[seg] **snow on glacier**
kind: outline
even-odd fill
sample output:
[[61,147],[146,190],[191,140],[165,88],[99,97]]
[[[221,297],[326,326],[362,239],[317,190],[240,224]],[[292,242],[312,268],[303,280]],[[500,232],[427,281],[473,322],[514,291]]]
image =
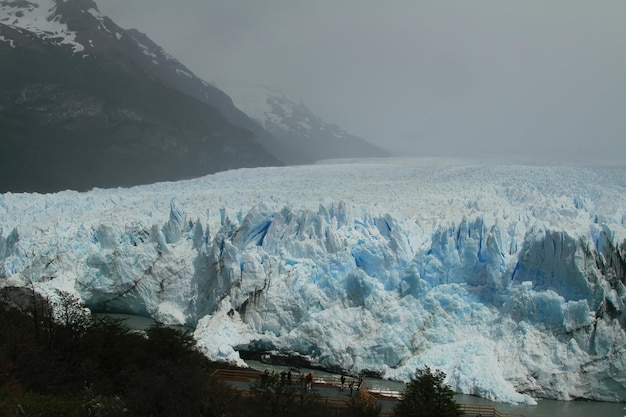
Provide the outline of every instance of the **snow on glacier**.
[[34,285],[44,294],[59,289],[77,294],[93,310],[141,314],[167,323],[193,325],[200,348],[211,358],[243,364],[236,350],[254,348],[300,353],[326,367],[354,372],[375,370],[385,377],[406,380],[422,365],[443,369],[454,390],[500,401],[533,403],[537,397],[564,399],[585,398],[626,402],[626,166],[546,166],[507,162],[433,159],[340,160],[316,165],[235,170],[181,182],[80,193],[68,191],[50,194],[0,194],[0,277],[6,285]]

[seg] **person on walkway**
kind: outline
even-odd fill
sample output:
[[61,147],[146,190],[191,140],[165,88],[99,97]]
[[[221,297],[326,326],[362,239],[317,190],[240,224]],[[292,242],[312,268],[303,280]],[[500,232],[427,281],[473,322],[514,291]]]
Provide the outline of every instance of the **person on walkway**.
[[344,389],[346,379],[345,375],[342,374],[340,380],[341,384],[340,389],[340,391],[343,391]]
[[359,391],[363,382],[363,375],[359,375],[357,387],[357,391]]
[[313,377],[311,372],[309,372],[306,376],[306,382],[307,390],[312,390],[313,382]]
[[354,381],[351,381],[349,385],[350,393],[350,397],[352,397],[353,393],[354,385]]

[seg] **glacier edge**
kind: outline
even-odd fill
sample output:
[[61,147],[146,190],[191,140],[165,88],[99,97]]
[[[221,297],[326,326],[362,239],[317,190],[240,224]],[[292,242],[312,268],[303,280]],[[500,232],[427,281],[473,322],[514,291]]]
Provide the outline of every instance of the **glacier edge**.
[[366,369],[394,379],[407,380],[419,365],[443,369],[453,389],[499,401],[533,403],[537,397],[567,400],[584,398],[607,401],[626,401],[626,291],[625,172],[616,177],[613,169],[520,166],[428,161],[369,161],[353,163],[234,171],[180,183],[82,193],[65,192],[52,195],[0,195],[0,276],[6,285],[34,283],[42,294],[59,289],[77,294],[91,309],[145,315],[167,323],[193,325],[201,349],[213,359],[242,363],[235,349],[257,345],[307,355],[321,365],[356,372]]

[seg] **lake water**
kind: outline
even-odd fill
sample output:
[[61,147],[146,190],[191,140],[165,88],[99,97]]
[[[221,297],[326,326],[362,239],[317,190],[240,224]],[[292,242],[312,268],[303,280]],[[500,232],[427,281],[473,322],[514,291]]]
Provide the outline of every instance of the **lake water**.
[[93,316],[96,317],[108,317],[112,319],[121,321],[124,325],[131,329],[136,330],[144,330],[156,323],[153,319],[139,316],[126,314],[104,313],[94,313]]
[[[478,397],[466,395],[455,395],[455,401],[462,404],[484,404],[495,407],[500,413],[521,414],[528,417],[626,417],[626,403],[590,402],[574,401],[570,402],[538,399],[538,404],[534,406],[526,405],[515,405],[492,402]],[[404,383],[373,378],[364,378],[365,386],[371,389],[393,391],[401,391],[404,387]],[[246,361],[251,368],[261,371],[267,369],[279,372],[288,367],[274,366],[255,361]],[[300,369],[305,373],[311,371],[314,375],[339,377],[340,375],[317,370]]]
[[538,403],[536,406],[495,403],[476,397],[464,395],[456,395],[455,400],[459,403],[472,404],[476,403],[483,404],[488,404],[495,407],[499,412],[503,413],[522,414],[528,417],[557,417],[561,416],[574,417],[626,417],[626,404],[620,403],[593,402],[589,401],[561,401],[538,399]]
[[[478,397],[465,395],[456,395],[455,399],[458,403],[469,404],[485,404],[496,407],[500,413],[522,414],[529,417],[626,417],[626,403],[589,402],[577,401],[570,402],[539,399],[537,406],[521,405],[514,405],[502,403],[495,403]],[[121,320],[129,327],[135,329],[145,329],[154,323],[153,319],[125,314],[105,314],[110,317]],[[375,389],[395,391],[401,391],[404,387],[403,383],[372,378],[364,378],[366,386]],[[246,361],[251,368],[259,370],[269,369],[279,372],[287,367],[268,365],[254,361]],[[339,375],[316,370],[310,370],[315,375]],[[303,372],[308,372],[308,369],[303,369]],[[194,329],[185,328],[189,331]]]
[[[121,321],[124,325],[131,329],[136,330],[144,330],[148,328],[152,325],[156,323],[153,319],[140,316],[127,314],[107,313],[95,313],[92,315],[96,317],[100,316],[107,317],[117,320]],[[194,329],[189,327],[181,326],[168,326],[176,329],[186,331],[193,331]]]

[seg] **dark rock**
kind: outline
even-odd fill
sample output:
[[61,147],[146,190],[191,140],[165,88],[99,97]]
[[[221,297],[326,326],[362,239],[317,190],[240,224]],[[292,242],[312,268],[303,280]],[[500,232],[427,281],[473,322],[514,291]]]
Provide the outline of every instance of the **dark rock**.
[[81,51],[36,33],[4,24],[0,25],[0,115],[0,192],[53,192],[66,189],[87,190],[96,187],[130,186],[161,181],[172,181],[196,177],[232,168],[284,165],[281,161],[265,149],[253,132],[230,122],[218,109],[187,94],[164,81],[162,74],[146,65],[142,47],[109,19],[99,19],[85,10],[96,8],[92,0],[69,0],[58,5],[53,16],[77,33],[76,40],[86,48]]

